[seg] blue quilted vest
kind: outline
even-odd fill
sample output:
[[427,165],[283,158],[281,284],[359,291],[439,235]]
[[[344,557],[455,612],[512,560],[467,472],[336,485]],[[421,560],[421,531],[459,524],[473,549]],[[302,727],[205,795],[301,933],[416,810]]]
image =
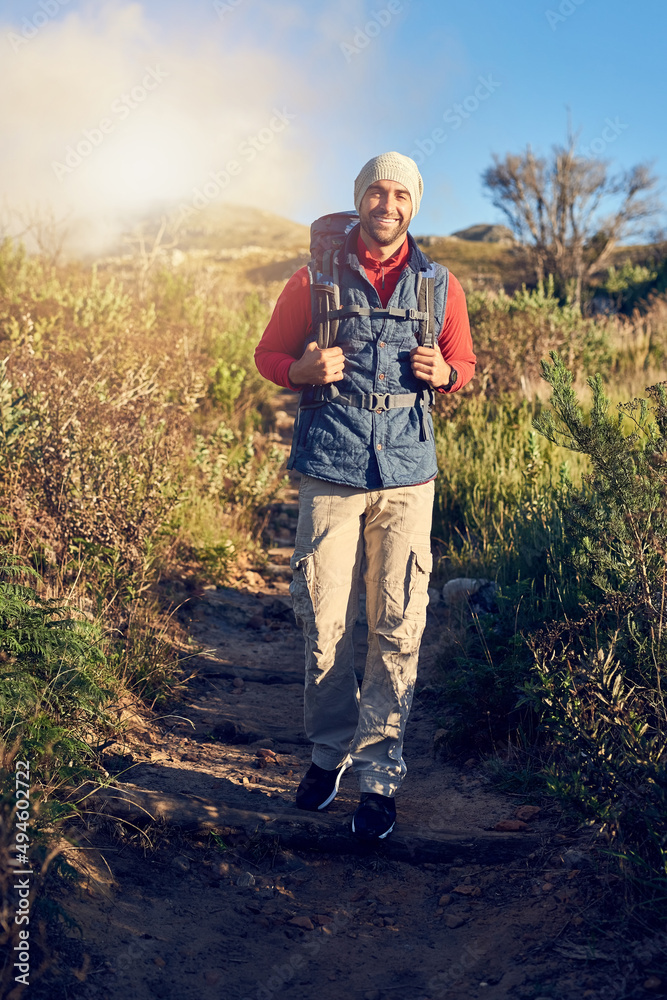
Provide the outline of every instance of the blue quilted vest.
[[[437,470],[432,419],[428,408],[432,392],[426,384],[412,374],[409,352],[418,345],[419,319],[352,315],[341,319],[336,340],[346,357],[343,380],[323,388],[308,387],[302,392],[301,405],[295,426],[292,452],[288,466],[308,475],[362,489],[375,489],[420,484],[435,477]],[[408,233],[409,249],[408,261],[387,307],[418,310],[417,288],[419,275],[434,276],[434,307],[436,338],[442,327],[446,305],[449,272],[446,267],[428,260]],[[359,226],[352,228],[338,257],[341,307],[356,306],[383,309],[378,293],[360,265],[356,251]],[[418,395],[413,404],[386,409],[382,403],[392,397]],[[367,408],[343,405],[334,398],[340,394],[372,401]]]

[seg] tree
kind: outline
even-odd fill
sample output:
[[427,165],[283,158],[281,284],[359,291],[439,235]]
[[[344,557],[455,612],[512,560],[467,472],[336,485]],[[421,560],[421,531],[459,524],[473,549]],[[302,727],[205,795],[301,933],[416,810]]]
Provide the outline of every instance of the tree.
[[481,176],[494,205],[502,211],[521,244],[528,263],[538,281],[553,273],[560,294],[568,297],[573,304],[580,305],[585,281],[608,262],[617,242],[639,234],[662,207],[655,193],[657,181],[648,164],[641,164],[612,176],[607,160],[577,152],[577,137],[569,130],[566,144],[554,146],[550,157],[537,157],[529,146],[520,154],[507,154],[502,159],[494,154],[494,163]]

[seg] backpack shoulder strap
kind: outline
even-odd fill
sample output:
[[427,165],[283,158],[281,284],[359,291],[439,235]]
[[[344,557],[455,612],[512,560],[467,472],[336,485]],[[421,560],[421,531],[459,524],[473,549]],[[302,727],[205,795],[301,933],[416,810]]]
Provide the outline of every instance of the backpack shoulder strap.
[[[417,292],[418,308],[421,313],[425,314],[425,318],[419,321],[419,341],[421,346],[434,347],[438,338],[435,328],[435,277],[436,269],[435,262],[426,256],[429,266],[428,271],[419,272],[417,279]],[[446,309],[448,287],[449,271],[445,267],[445,288],[444,293],[443,316]]]
[[321,262],[313,258],[308,265],[310,284],[312,320],[312,328],[319,348],[327,348],[334,345],[338,331],[339,319],[330,317],[329,312],[340,309],[340,293],[338,259],[338,251],[326,250],[323,254]]

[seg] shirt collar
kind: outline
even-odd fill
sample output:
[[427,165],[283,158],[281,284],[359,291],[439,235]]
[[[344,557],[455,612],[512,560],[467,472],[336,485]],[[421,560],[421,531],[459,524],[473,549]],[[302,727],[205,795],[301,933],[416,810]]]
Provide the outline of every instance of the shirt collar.
[[371,253],[369,249],[366,245],[359,230],[357,241],[357,255],[360,264],[367,270],[379,271],[380,269],[391,270],[398,268],[403,269],[407,261],[410,249],[407,234],[403,242],[396,252],[390,257],[383,261],[377,260]]

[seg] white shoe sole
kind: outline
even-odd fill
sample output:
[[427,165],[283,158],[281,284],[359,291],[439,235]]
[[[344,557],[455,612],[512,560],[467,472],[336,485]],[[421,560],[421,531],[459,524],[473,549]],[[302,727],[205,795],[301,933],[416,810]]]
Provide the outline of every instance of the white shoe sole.
[[341,779],[346,770],[352,766],[352,759],[348,756],[340,766],[340,769],[338,773],[334,787],[328,798],[321,804],[317,808],[318,811],[327,807],[335,798],[339,789]]
[[[369,840],[379,839],[383,839],[387,837],[393,830],[395,826],[395,820],[389,828],[383,833],[375,837],[363,838]],[[351,827],[353,833],[357,833],[356,832],[354,821],[354,817],[353,816]]]

